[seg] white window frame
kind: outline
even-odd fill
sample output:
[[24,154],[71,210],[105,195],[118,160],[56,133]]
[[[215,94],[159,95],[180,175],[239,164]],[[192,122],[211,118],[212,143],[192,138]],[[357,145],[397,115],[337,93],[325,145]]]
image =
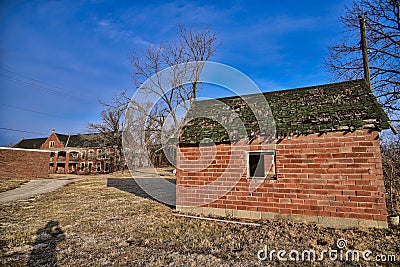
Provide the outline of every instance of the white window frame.
[[76,156],[76,160],[79,160],[79,151],[72,150],[70,151],[69,152],[69,157],[72,158],[73,158],[74,153]]
[[56,141],[50,141],[49,144],[49,148],[54,148],[55,142]]
[[97,149],[96,154],[97,154],[96,157],[97,159],[101,159],[104,155],[103,153],[103,149]]
[[[108,172],[106,173],[110,172],[110,164],[108,161],[104,163],[104,172]],[[108,171],[106,168],[107,164],[108,166]]]
[[85,162],[81,162],[80,165],[80,170],[81,172],[85,171],[86,166]]
[[88,159],[94,159],[95,158],[95,154],[93,149],[90,149],[88,152]]
[[[246,161],[247,175],[247,179],[276,179],[277,175],[276,170],[276,151],[274,150],[251,150],[246,152]],[[268,172],[267,174],[265,168],[264,171],[264,177],[250,176],[250,155],[253,154],[257,154],[268,155],[272,155],[273,157],[273,166],[270,167],[274,168],[274,175],[272,176],[268,176]]]
[[96,172],[101,172],[102,170],[101,166],[101,162],[96,162]]

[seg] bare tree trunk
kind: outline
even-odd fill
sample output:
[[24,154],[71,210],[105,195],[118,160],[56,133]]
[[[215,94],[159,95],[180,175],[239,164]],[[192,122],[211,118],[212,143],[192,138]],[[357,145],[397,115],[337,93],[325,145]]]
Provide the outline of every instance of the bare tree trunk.
[[[348,79],[363,78],[363,58],[369,57],[370,80],[373,91],[382,105],[389,114],[392,121],[400,122],[400,35],[399,0],[354,0],[352,6],[346,8],[346,13],[339,18],[345,29],[342,42],[332,45],[330,48],[324,64],[328,71],[332,72],[336,78],[343,79]],[[360,30],[359,15],[364,17],[361,22],[365,30],[366,35],[363,41],[364,50],[359,50]],[[366,41],[368,41],[368,52],[365,48]],[[365,31],[361,30],[362,35]]]

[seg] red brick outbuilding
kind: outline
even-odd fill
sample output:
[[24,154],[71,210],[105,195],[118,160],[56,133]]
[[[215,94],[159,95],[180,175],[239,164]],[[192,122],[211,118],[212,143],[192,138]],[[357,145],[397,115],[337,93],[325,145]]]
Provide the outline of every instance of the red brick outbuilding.
[[[391,128],[391,123],[372,93],[368,83],[363,80],[352,81],[295,89],[264,93],[274,119],[275,135],[273,140],[264,137],[249,106],[243,102],[243,96],[217,99],[237,113],[246,128],[246,136],[229,137],[221,124],[209,119],[213,113],[221,108],[215,103],[207,106],[207,101],[198,101],[189,113],[195,113],[200,105],[202,115],[187,121],[180,135],[177,157],[177,210],[182,212],[229,217],[260,219],[285,219],[318,223],[329,227],[344,228],[361,226],[383,228],[387,228],[387,216],[379,134],[381,130]],[[213,141],[207,144],[207,140]]]

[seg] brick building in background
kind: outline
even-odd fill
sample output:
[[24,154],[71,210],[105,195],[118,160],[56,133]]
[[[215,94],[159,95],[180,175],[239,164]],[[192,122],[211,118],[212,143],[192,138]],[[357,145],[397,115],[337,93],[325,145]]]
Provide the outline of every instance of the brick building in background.
[[[197,105],[202,105],[201,117],[188,122],[181,132],[177,160],[177,207],[179,211],[199,214],[258,219],[276,219],[283,218],[298,221],[313,222],[332,227],[354,227],[361,226],[387,228],[387,216],[379,134],[382,129],[392,128],[389,119],[380,106],[367,83],[363,80],[339,83],[296,89],[264,93],[274,116],[276,131],[275,147],[263,140],[255,117],[241,97],[220,98],[219,102],[231,107],[244,123],[249,141],[244,142],[239,138],[231,141],[221,124],[208,119],[217,111],[223,109],[218,103],[209,105],[202,101],[197,102],[191,112],[195,112]],[[215,145],[199,144],[208,138],[212,139]],[[195,170],[197,166],[198,171],[184,171],[188,167]],[[256,184],[255,191],[251,187],[252,183]],[[202,166],[209,161],[209,166]]]
[[47,150],[51,151],[49,161],[49,173],[70,174],[84,174],[107,173],[114,172],[116,168],[117,154],[115,148],[107,144],[102,137],[102,135],[97,133],[93,134],[89,134],[67,135],[55,133],[54,128],[49,137],[45,138],[23,139],[13,146],[14,148],[33,149]]
[[0,147],[0,179],[23,178],[23,179],[40,178],[44,178],[49,176],[49,160],[51,151],[47,150],[27,149]]

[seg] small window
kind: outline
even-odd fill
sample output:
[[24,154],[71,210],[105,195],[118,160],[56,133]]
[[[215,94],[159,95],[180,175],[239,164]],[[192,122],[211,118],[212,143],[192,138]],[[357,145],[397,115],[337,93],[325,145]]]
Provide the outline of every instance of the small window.
[[104,171],[108,173],[110,171],[109,168],[109,162],[107,162],[105,163],[105,167]]
[[92,166],[93,166],[92,162],[89,162],[88,165],[88,170],[90,174],[92,171]]
[[250,178],[260,179],[269,178],[276,178],[276,173],[275,152],[272,150],[268,151],[252,151],[248,152],[248,156],[247,177]]
[[88,159],[93,159],[94,153],[94,151],[93,150],[89,150],[88,155]]
[[96,170],[97,172],[101,172],[101,162],[97,162],[96,165]]
[[110,149],[106,149],[105,152],[104,158],[109,159],[110,157]]
[[83,172],[85,168],[85,164],[83,161],[80,165],[80,171]]
[[49,148],[54,148],[55,142],[54,141],[50,141],[49,146]]
[[86,155],[86,151],[83,150],[81,153],[81,160],[85,160]]
[[70,151],[70,155],[69,156],[71,161],[77,161],[79,158],[79,152],[75,151]]
[[97,159],[100,159],[104,157],[103,150],[102,149],[98,149],[97,152]]

